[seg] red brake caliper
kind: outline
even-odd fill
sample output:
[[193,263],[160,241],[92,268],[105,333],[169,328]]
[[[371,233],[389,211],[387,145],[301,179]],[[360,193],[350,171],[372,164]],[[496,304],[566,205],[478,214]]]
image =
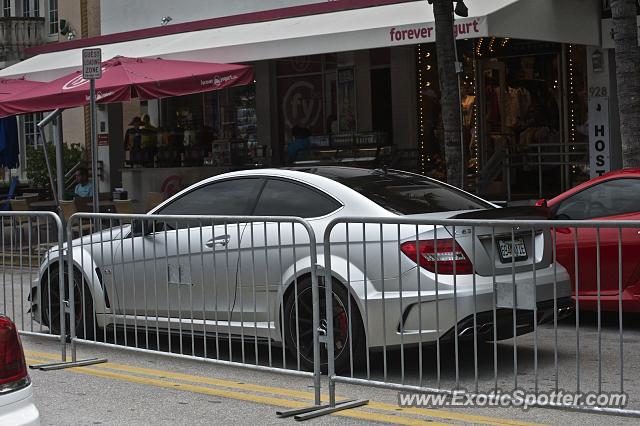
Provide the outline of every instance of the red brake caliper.
[[335,341],[335,345],[336,349],[341,350],[346,340],[348,332],[348,319],[346,314],[343,309],[338,315],[337,319],[338,321],[338,329],[341,331],[338,337]]

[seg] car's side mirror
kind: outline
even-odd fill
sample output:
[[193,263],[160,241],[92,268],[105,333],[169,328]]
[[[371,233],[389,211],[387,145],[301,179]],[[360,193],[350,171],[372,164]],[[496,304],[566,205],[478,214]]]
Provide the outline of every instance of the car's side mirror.
[[535,204],[536,207],[548,207],[548,203],[546,199],[542,198],[544,199],[537,200]]

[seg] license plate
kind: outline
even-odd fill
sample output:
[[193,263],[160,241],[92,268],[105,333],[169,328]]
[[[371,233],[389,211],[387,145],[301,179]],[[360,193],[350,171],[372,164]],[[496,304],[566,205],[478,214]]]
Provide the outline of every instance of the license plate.
[[515,257],[515,261],[519,261],[526,260],[527,256],[526,247],[523,239],[516,239],[514,240],[498,240],[498,249],[501,260],[504,263],[510,261]]

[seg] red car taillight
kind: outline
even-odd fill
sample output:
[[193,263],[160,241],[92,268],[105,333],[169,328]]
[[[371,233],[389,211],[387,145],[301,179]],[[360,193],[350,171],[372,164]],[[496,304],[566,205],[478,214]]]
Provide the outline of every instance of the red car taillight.
[[452,239],[438,239],[437,242],[434,240],[428,240],[412,241],[406,242],[401,245],[401,251],[408,257],[430,272],[436,272],[436,264],[438,274],[450,275],[454,273],[454,262],[456,275],[464,275],[473,273],[473,265],[461,247]]
[[20,338],[17,330],[12,321],[5,317],[0,316],[0,392],[15,390],[28,384],[28,373]]

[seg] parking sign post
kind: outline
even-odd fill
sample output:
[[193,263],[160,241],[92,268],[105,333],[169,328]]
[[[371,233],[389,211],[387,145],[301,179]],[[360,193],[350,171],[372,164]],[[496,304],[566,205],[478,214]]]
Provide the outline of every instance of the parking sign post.
[[90,81],[90,104],[91,126],[91,141],[92,163],[93,206],[94,213],[99,213],[99,194],[97,156],[98,156],[97,139],[97,122],[96,107],[95,84],[95,80],[102,78],[102,57],[100,48],[93,48],[82,50],[83,68],[83,78]]

